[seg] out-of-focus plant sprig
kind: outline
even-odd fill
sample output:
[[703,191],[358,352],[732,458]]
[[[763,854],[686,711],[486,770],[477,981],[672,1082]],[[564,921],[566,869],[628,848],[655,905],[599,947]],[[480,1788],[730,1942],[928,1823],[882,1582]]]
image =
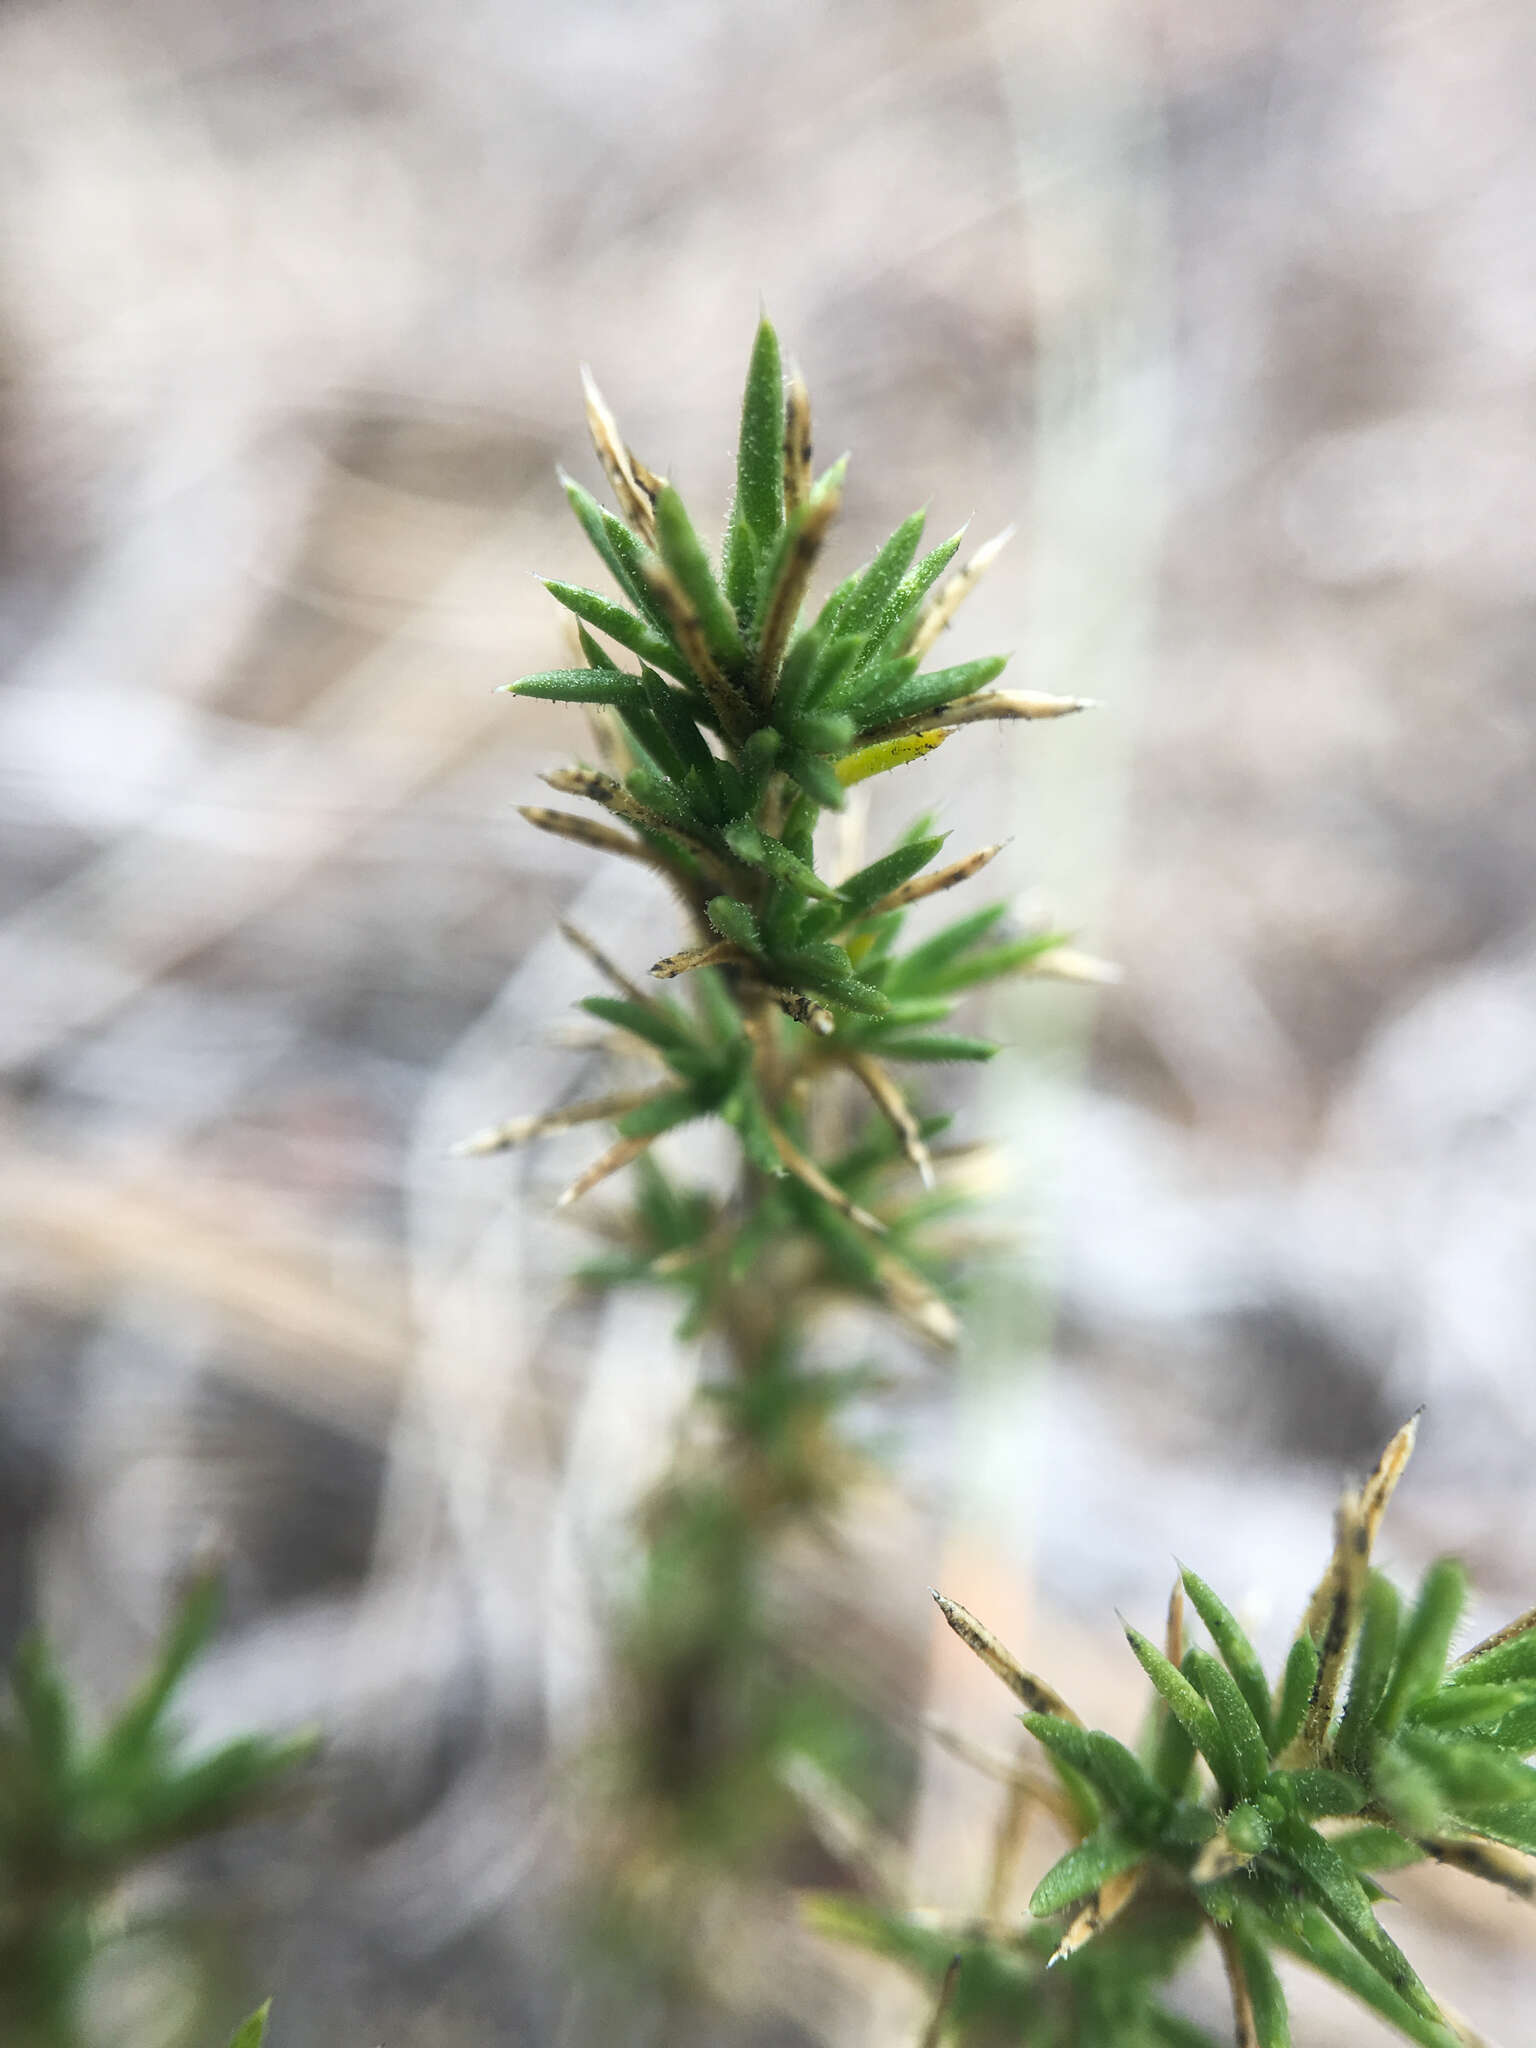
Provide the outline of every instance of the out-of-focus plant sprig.
[[0,1717],[0,2036],[21,2048],[74,2048],[86,1970],[107,1929],[109,1903],[118,1887],[151,1859],[245,1818],[270,1798],[312,1743],[247,1736],[189,1760],[170,1712],[175,1691],[211,1633],[218,1612],[218,1583],[206,1575],[195,1580],[174,1616],[152,1671],[101,1731],[84,1733],[83,1716],[46,1641],[36,1633],[21,1645],[10,1672],[11,1709]]
[[[842,502],[847,463],[812,474],[810,399],[765,320],[756,332],[742,408],[734,501],[719,557],[710,556],[676,490],[634,455],[589,376],[586,417],[618,514],[567,478],[570,505],[609,576],[609,592],[551,581],[549,592],[571,615],[584,664],[509,684],[515,694],[587,707],[594,758],[545,777],[556,791],[592,808],[525,808],[536,828],[654,871],[688,919],[687,943],[654,962],[617,963],[567,926],[609,987],[585,1001],[617,1059],[649,1063],[651,1080],[483,1130],[459,1149],[485,1155],[591,1122],[611,1125],[612,1141],[560,1198],[572,1203],[627,1166],[635,1169],[634,1200],[597,1218],[608,1245],[582,1275],[592,1285],[663,1285],[685,1297],[683,1332],[706,1346],[704,1389],[676,1465],[643,1507],[638,1597],[618,1620],[617,1725],[627,1799],[607,1798],[605,1814],[634,1813],[636,1891],[658,1899],[666,1846],[763,1875],[802,1814],[795,1773],[865,1791],[904,1776],[877,1713],[840,1698],[771,1613],[764,1580],[779,1538],[832,1523],[857,1471],[844,1418],[875,1376],[811,1357],[806,1336],[829,1303],[856,1302],[891,1316],[924,1346],[956,1342],[957,1215],[976,1188],[979,1148],[940,1144],[948,1119],[928,1114],[905,1077],[938,1063],[986,1060],[994,1044],[955,1027],[952,1012],[971,991],[1010,976],[1102,980],[1109,972],[1054,931],[1013,928],[1001,903],[959,917],[911,942],[909,911],[978,875],[1002,849],[986,844],[946,859],[945,837],[920,819],[869,858],[850,854],[846,819],[834,868],[817,829],[857,785],[930,754],[965,724],[1051,719],[1083,708],[1081,699],[997,690],[1004,657],[922,666],[1007,536],[955,566],[961,535],[921,553],[923,514],[907,519],[869,561],[818,602],[809,595]],[[652,1150],[662,1135],[706,1119],[730,1129],[736,1166],[726,1189],[686,1184]]]
[[[1024,1704],[1023,1722],[1043,1753],[1047,1781],[1017,1780],[1073,1836],[1073,1846],[1041,1877],[1029,1905],[1042,1927],[940,1928],[924,1917],[834,1898],[814,1902],[820,1925],[904,1962],[948,1991],[935,2030],[967,2043],[1024,2039],[1054,2048],[1156,2048],[1210,2040],[1164,2007],[1159,1991],[1203,1930],[1213,1934],[1227,1969],[1238,2048],[1288,2048],[1293,2036],[1273,1953],[1287,1952],[1340,1985],[1423,2048],[1467,2048],[1481,2037],[1431,1995],[1377,1916],[1381,1875],[1429,1858],[1530,1898],[1536,1890],[1536,1768],[1536,1609],[1448,1662],[1467,1588],[1462,1567],[1448,1558],[1431,1567],[1410,1604],[1370,1563],[1379,1523],[1413,1447],[1417,1419],[1396,1435],[1365,1485],[1342,1496],[1333,1554],[1302,1619],[1278,1684],[1272,1685],[1242,1627],[1203,1579],[1184,1569],[1175,1584],[1162,1647],[1127,1625],[1126,1634],[1155,1691],[1139,1747],[1089,1728],[958,1603],[935,1595],[950,1626]],[[1186,1603],[1201,1618],[1212,1647],[1186,1641]]]

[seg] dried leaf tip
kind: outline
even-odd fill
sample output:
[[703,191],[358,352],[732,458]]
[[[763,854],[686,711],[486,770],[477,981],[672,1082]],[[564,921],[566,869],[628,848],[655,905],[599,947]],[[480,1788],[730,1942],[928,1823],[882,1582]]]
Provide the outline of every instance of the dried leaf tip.
[[978,548],[963,567],[945,583],[936,596],[919,616],[905,650],[908,655],[920,658],[928,652],[951,621],[962,604],[1016,532],[1016,526],[1011,524]]
[[635,1160],[655,1141],[653,1136],[621,1138],[563,1191],[557,1199],[556,1207],[564,1210],[603,1181]]
[[961,1605],[931,1588],[934,1599],[949,1626],[972,1651],[1031,1711],[1054,1716],[1081,1726],[1079,1718],[1048,1685],[1023,1669],[1003,1644],[973,1615]]
[[587,364],[580,367],[588,428],[597,454],[625,520],[650,547],[657,544],[653,502],[661,483],[646,469],[642,482],[641,470],[622,439],[616,421],[598,389]]
[[811,404],[808,390],[797,369],[792,375],[786,391],[783,449],[783,489],[786,514],[793,513],[807,500],[811,488],[813,453]]

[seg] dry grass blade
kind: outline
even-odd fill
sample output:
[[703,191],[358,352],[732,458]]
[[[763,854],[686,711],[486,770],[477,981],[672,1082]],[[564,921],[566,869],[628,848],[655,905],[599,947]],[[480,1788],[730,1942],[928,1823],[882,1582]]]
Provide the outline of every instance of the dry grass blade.
[[644,483],[619,431],[617,423],[596,385],[588,366],[582,365],[581,374],[587,422],[596,453],[613,490],[623,517],[649,546],[655,546],[654,491],[646,487],[660,483],[646,470]]
[[925,2028],[921,2041],[921,2048],[939,2048],[949,2010],[952,2004],[963,1957],[958,1953],[952,1956],[946,1969],[934,2010]]
[[872,917],[903,908],[965,882],[984,869],[1003,849],[1007,841],[986,846],[956,862],[931,874],[918,876],[889,893],[874,904],[866,915]]
[[451,1148],[451,1157],[485,1157],[523,1145],[533,1139],[562,1132],[585,1123],[618,1117],[674,1091],[670,1082],[660,1087],[611,1093],[540,1115],[517,1117],[480,1130]]
[[771,688],[828,531],[841,506],[841,492],[833,485],[817,500],[808,505],[793,536],[763,616],[756,659],[761,694],[765,703],[771,696]]
[[936,1184],[932,1162],[916,1115],[887,1069],[870,1054],[854,1051],[848,1057],[848,1064],[897,1134],[906,1157],[917,1172],[925,1189],[932,1190]]
[[791,514],[807,501],[811,489],[813,452],[811,403],[807,387],[798,375],[793,376],[786,391],[783,448],[783,490],[786,515]]
[[1260,2048],[1257,2020],[1237,1938],[1231,1930],[1212,1922],[1228,1981],[1232,2005],[1235,2048]]
[[798,1148],[776,1124],[772,1128],[773,1142],[781,1160],[788,1171],[845,1217],[874,1234],[885,1235],[886,1227],[882,1221],[858,1205],[847,1193],[828,1177],[818,1165]]
[[1049,1959],[1047,1967],[1052,1967],[1067,1959],[1114,1921],[1134,1897],[1144,1878],[1146,1865],[1140,1864],[1107,1880],[1072,1922],[1058,1946]]
[[729,736],[738,741],[745,737],[750,727],[745,705],[733,684],[724,676],[711,650],[697,608],[670,569],[656,556],[643,560],[643,571],[647,584],[666,614],[677,644]]
[[949,1626],[960,1638],[1030,1711],[1055,1716],[1078,1726],[1082,1725],[1079,1718],[1052,1688],[1022,1668],[1002,1643],[964,1607],[931,1588],[934,1599]]
[[720,940],[684,950],[657,961],[649,970],[653,978],[671,980],[699,968],[741,963],[746,957],[736,945],[730,941]]
[[560,1208],[568,1207],[606,1179],[634,1161],[656,1141],[653,1136],[620,1139],[561,1193],[555,1205]]
[[967,563],[947,581],[919,616],[903,652],[920,659],[927,653],[952,620],[961,605],[1014,534],[1016,528],[1011,525],[976,550]]

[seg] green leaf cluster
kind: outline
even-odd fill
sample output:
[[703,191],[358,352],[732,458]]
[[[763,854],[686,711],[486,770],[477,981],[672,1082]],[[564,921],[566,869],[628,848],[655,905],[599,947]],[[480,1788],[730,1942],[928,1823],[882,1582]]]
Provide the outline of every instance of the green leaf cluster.
[[211,1634],[218,1610],[217,1583],[205,1576],[193,1584],[173,1618],[153,1669],[102,1730],[87,1733],[82,1713],[45,1639],[33,1634],[19,1648],[10,1671],[10,1706],[0,1717],[0,2016],[6,2041],[63,2044],[74,2039],[72,2014],[87,1963],[101,1933],[99,1910],[118,1882],[147,1860],[241,1819],[270,1797],[311,1744],[251,1736],[188,1758],[171,1713],[174,1693]]
[[[1369,1570],[1369,1542],[1413,1440],[1409,1424],[1361,1494],[1345,1495],[1335,1553],[1274,1684],[1234,1614],[1195,1572],[1181,1570],[1165,1647],[1126,1625],[1127,1641],[1153,1686],[1153,1705],[1139,1747],[1079,1725],[1067,1710],[1023,1714],[1078,1821],[1078,1838],[1037,1883],[1029,1908],[1040,1919],[1064,1917],[1044,1945],[1056,1967],[1050,1987],[1024,1963],[1042,1955],[1038,1937],[990,1944],[988,1971],[1009,1967],[1022,1985],[1015,2039],[1163,2041],[1162,1956],[1145,1960],[1145,1919],[1175,1912],[1192,1934],[1204,1925],[1218,1938],[1231,1983],[1239,2048],[1287,2048],[1293,2036],[1272,1954],[1285,1951],[1341,1986],[1423,2048],[1455,2048],[1466,2041],[1378,1918],[1382,1875],[1428,1857],[1530,1898],[1536,1891],[1536,1768],[1536,1610],[1448,1664],[1466,1593],[1464,1573],[1452,1559],[1435,1564],[1406,1608],[1387,1578]],[[1108,1977],[1119,1987],[1118,2034],[1104,2034],[1082,2017],[1052,2032],[1068,1986]],[[968,1616],[942,1603],[966,1641],[1007,1677],[1012,1659]],[[958,2039],[990,2039],[998,2009],[989,1992],[987,2020],[969,2031],[958,1994],[950,2018]],[[1211,1646],[1182,1642],[1185,1601],[1203,1623]],[[918,1938],[885,1918],[878,1938],[889,1946]]]
[[[587,1269],[591,1279],[666,1277],[693,1293],[688,1329],[705,1328],[741,1273],[766,1252],[793,1265],[803,1293],[838,1286],[881,1300],[927,1340],[947,1342],[956,1327],[919,1234],[954,1205],[937,1187],[926,1134],[935,1127],[906,1097],[906,1069],[990,1058],[991,1041],[952,1026],[954,1007],[977,987],[1065,959],[1062,933],[1011,930],[1003,904],[960,916],[912,942],[905,930],[910,906],[971,878],[1000,849],[985,846],[944,864],[945,838],[922,819],[850,874],[826,873],[816,827],[852,784],[932,752],[963,713],[1017,718],[1022,700],[988,696],[1001,656],[925,671],[922,660],[995,547],[944,582],[961,537],[922,552],[923,514],[906,519],[868,562],[815,602],[810,587],[842,498],[847,462],[811,476],[809,399],[797,381],[786,388],[775,331],[764,320],[755,336],[742,410],[734,502],[718,558],[707,549],[677,491],[638,462],[589,381],[589,425],[624,517],[567,479],[567,497],[612,582],[608,593],[558,581],[547,587],[573,616],[585,666],[535,675],[509,686],[518,695],[583,704],[595,714],[602,764],[564,768],[545,779],[607,815],[528,809],[536,826],[657,869],[692,920],[692,943],[650,969],[664,984],[687,978],[686,1001],[648,991],[596,954],[614,989],[584,1006],[665,1069],[665,1084],[611,1110],[616,1142],[568,1192],[572,1198],[641,1156],[661,1134],[696,1118],[720,1118],[736,1133],[746,1172],[768,1184],[731,1218],[648,1173],[618,1250]],[[862,1129],[835,1151],[821,1141],[820,1085],[842,1073],[867,1094],[876,1143]],[[904,1159],[924,1183],[918,1203],[888,1199],[891,1159]],[[519,1126],[512,1141],[608,1111],[597,1103]],[[1078,708],[1076,700],[1035,698],[1029,717]]]

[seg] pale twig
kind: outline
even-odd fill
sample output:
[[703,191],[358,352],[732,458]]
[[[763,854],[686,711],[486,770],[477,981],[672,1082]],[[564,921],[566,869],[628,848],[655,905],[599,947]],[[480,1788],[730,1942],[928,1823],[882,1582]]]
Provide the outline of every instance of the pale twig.
[[564,1131],[584,1123],[619,1117],[675,1090],[670,1082],[662,1087],[613,1093],[539,1115],[517,1117],[483,1129],[451,1147],[451,1157],[487,1156],[522,1145],[534,1139]]
[[963,1606],[934,1590],[929,1590],[949,1626],[960,1638],[1029,1710],[1063,1719],[1077,1726],[1082,1726],[1080,1719],[1046,1683],[1024,1670],[1001,1642]]
[[931,874],[914,877],[877,901],[864,916],[873,917],[900,909],[965,882],[984,869],[1003,849],[1007,842],[998,842],[981,849]]
[[936,1184],[932,1161],[922,1135],[917,1117],[887,1069],[870,1054],[856,1051],[848,1055],[848,1066],[866,1089],[899,1138],[905,1155],[919,1175],[925,1189],[932,1190]]
[[921,659],[949,624],[961,605],[1014,534],[1016,528],[1012,524],[975,551],[966,564],[947,581],[920,614],[902,652]]

